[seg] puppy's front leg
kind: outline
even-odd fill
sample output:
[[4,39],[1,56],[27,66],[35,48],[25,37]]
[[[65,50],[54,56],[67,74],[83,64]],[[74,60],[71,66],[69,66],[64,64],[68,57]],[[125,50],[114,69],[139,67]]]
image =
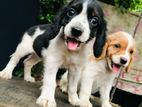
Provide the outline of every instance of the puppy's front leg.
[[93,74],[88,71],[86,72],[87,71],[83,72],[81,80],[80,88],[79,93],[79,99],[80,97],[79,106],[82,107],[92,107],[92,105],[89,99],[90,99],[92,87],[93,81],[94,80],[92,75]]
[[44,68],[44,72],[43,83],[41,94],[40,96],[37,100],[37,104],[38,104],[43,107],[56,107],[56,104],[54,96],[55,96],[56,80],[56,75],[59,67],[59,63],[52,61],[48,61],[48,64],[45,60]]
[[79,105],[79,99],[77,93],[77,88],[81,73],[80,69],[74,68],[76,67],[72,67],[69,69],[68,76],[68,99],[71,104],[75,106],[78,105]]
[[114,78],[115,77],[108,77],[108,78],[105,82],[105,84],[101,87],[99,91],[100,91],[100,93],[102,105],[101,107],[112,107],[109,101],[110,99],[109,95],[110,97],[110,93],[112,86]]

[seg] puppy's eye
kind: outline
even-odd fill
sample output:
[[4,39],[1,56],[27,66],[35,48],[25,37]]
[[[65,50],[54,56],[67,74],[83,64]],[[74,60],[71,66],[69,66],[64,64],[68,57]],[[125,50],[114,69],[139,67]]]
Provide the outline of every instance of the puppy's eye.
[[121,47],[120,44],[114,44],[115,49],[116,48],[120,48]]
[[67,16],[70,17],[74,16],[76,14],[76,10],[74,8],[70,8],[67,13]]
[[134,51],[132,50],[130,50],[130,54],[133,54]]
[[90,22],[93,26],[97,26],[98,24],[98,17],[93,17],[90,21]]

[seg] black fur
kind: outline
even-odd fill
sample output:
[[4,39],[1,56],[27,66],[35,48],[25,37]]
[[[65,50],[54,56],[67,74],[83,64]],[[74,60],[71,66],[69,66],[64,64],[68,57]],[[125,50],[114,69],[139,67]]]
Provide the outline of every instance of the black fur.
[[28,35],[32,36],[32,34],[33,36],[36,30],[37,26],[34,26],[30,28],[27,30]]
[[105,45],[106,39],[106,27],[105,29],[106,25],[105,21],[103,22],[102,23],[98,29],[96,34],[96,38],[93,48],[93,52],[95,57],[99,57],[102,53],[104,45]]
[[41,52],[43,48],[48,48],[50,41],[51,40],[55,37],[56,37],[56,36],[59,32],[61,26],[60,26],[49,24],[45,25],[38,26],[40,29],[46,31],[44,33],[40,35],[35,39],[33,44],[33,48],[39,57],[41,57]]
[[[72,2],[71,2],[67,5],[62,8],[56,16],[54,22],[53,23],[58,25],[65,26],[70,20],[81,12],[82,8],[82,3],[84,3],[79,1],[81,0],[72,0]],[[75,13],[74,14],[69,16],[69,15],[73,8],[74,9],[75,9]],[[76,8],[74,8],[75,6]]]
[[97,5],[95,6],[98,12],[99,19],[99,23],[97,29],[96,35],[96,39],[93,47],[93,52],[95,57],[99,57],[102,53],[104,45],[105,45],[106,39],[107,35],[106,37],[107,28],[106,25],[107,27],[106,21],[104,19],[104,15],[103,11],[100,7],[100,6]]
[[90,24],[90,28],[91,32],[89,40],[95,37],[96,37],[96,39],[94,43],[93,50],[94,55],[95,57],[99,57],[101,54],[106,41],[106,32],[107,30],[106,25],[107,27],[106,22],[104,19],[104,15],[103,11],[99,5],[99,3],[95,0],[94,1],[92,0],[93,1],[90,0],[90,4],[89,4],[87,12],[88,16],[88,19]]

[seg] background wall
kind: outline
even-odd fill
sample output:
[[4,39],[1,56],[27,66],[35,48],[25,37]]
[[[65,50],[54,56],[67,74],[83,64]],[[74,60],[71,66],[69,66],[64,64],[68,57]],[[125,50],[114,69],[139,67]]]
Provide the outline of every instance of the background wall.
[[[103,3],[101,3],[102,6],[105,14],[108,26],[108,34],[113,33],[111,32],[121,31],[125,31],[131,34],[132,35],[133,35],[135,28],[138,22],[139,18],[140,15],[133,15],[129,13],[123,13],[117,8],[110,5],[107,5]],[[135,58],[135,63],[133,65],[133,69],[136,69],[140,71],[142,70],[141,66],[142,64],[142,45],[141,47],[142,43],[142,19],[139,24],[138,29],[137,29],[135,37],[136,43],[137,52]]]
[[[135,59],[131,69],[129,73],[122,72],[121,79],[118,84],[117,88],[118,88],[114,96],[114,98],[113,102],[117,103],[123,107],[138,107],[138,106],[142,100],[142,19],[141,19],[138,27],[136,31],[135,39],[136,41],[136,50]],[[129,13],[123,13],[117,8],[107,4],[101,3],[102,6],[105,14],[108,26],[108,34],[118,31],[124,31],[130,33],[132,36],[134,33],[134,31],[138,23],[138,21],[140,17],[140,15],[133,15]],[[139,107],[141,107],[140,105]],[[119,90],[120,89],[122,90]],[[123,90],[125,91],[122,91]]]

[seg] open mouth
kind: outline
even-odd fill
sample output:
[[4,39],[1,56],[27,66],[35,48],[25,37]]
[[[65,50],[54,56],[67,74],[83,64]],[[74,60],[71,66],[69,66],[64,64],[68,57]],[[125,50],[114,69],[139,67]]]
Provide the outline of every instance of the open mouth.
[[117,64],[112,61],[111,62],[112,71],[115,73],[118,73],[120,71],[121,65],[119,64]]
[[68,49],[73,51],[78,50],[76,49],[80,46],[81,42],[75,39],[76,38],[67,37],[66,41]]

